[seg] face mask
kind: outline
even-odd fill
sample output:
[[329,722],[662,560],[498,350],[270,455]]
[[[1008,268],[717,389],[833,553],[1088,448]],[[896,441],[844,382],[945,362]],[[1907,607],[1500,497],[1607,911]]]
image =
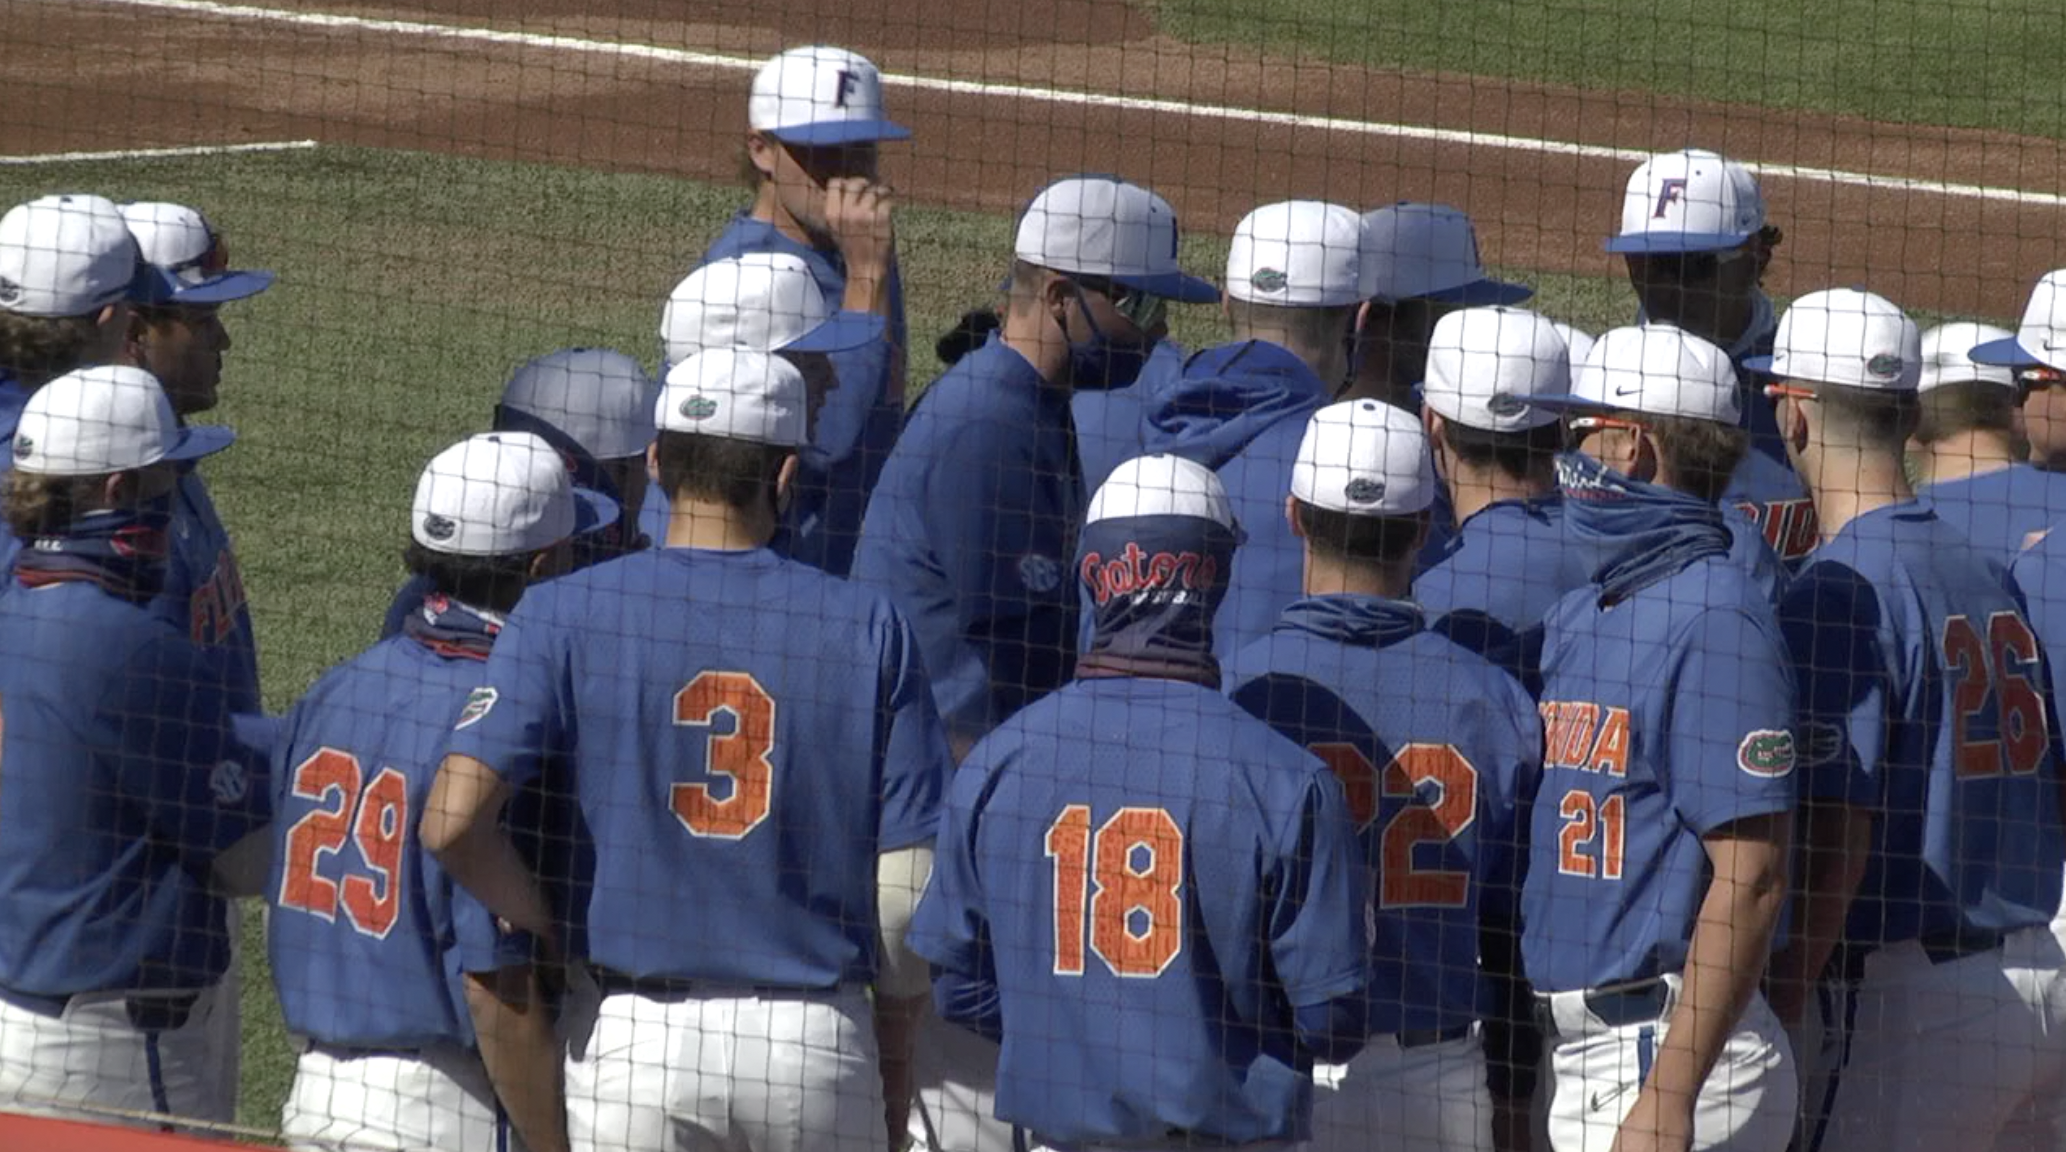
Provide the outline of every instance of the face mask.
[[1092,331],[1092,339],[1082,342],[1071,341],[1069,345],[1069,367],[1072,386],[1079,390],[1094,391],[1119,389],[1131,386],[1137,379],[1150,354],[1149,344],[1118,345],[1109,340],[1099,326],[1081,288],[1072,284],[1084,317]]
[[141,604],[156,596],[163,584],[170,551],[169,532],[173,517],[173,496],[170,492],[133,510],[91,512],[80,516],[59,535],[29,539],[16,559],[15,570],[17,581],[28,588],[69,581],[93,582],[110,593]]

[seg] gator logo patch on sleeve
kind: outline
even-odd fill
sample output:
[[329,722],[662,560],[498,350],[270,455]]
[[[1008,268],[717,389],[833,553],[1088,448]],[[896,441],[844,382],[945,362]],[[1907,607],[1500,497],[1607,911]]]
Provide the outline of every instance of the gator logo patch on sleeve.
[[469,695],[455,725],[455,730],[465,729],[487,716],[495,705],[500,695],[495,688],[483,686],[473,690]]
[[1746,773],[1763,778],[1778,778],[1787,776],[1794,770],[1796,760],[1794,736],[1789,732],[1780,730],[1753,730],[1744,737],[1738,748],[1738,767]]

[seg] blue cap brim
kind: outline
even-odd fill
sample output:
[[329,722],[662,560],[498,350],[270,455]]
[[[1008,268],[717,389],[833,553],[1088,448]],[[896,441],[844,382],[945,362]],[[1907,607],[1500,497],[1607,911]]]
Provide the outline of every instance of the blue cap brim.
[[1179,271],[1153,275],[1117,275],[1109,277],[1112,282],[1176,302],[1194,304],[1217,303],[1221,297],[1219,289],[1205,280]]
[[2050,367],[2046,363],[2031,354],[2021,346],[2016,336],[1986,342],[1972,347],[1967,354],[1968,358],[1976,364],[2017,368]]
[[170,302],[177,304],[207,305],[225,303],[250,297],[265,291],[274,283],[275,275],[269,271],[252,270],[226,272],[200,284],[178,283],[170,295]]
[[880,119],[826,121],[771,130],[764,133],[786,144],[818,147],[887,141],[906,140],[912,135],[909,129],[891,121]]
[[235,432],[227,427],[212,425],[189,425],[180,429],[177,441],[162,459],[168,462],[184,462],[197,460],[221,451],[231,446],[235,439]]
[[777,351],[830,353],[862,347],[881,339],[885,329],[885,320],[879,315],[842,310],[782,347]]
[[1519,304],[1533,297],[1535,291],[1529,286],[1488,278],[1425,294],[1419,298],[1441,303],[1453,304],[1470,307],[1507,306]]
[[621,511],[618,502],[592,489],[576,486],[572,490],[576,506],[576,521],[572,536],[582,536],[606,529],[618,521]]
[[1707,234],[1658,232],[1617,236],[1606,241],[1604,247],[1610,253],[1629,255],[1682,255],[1725,251],[1741,246],[1752,234]]
[[1756,372],[1771,375],[1777,375],[1773,367],[1775,357],[1771,355],[1760,355],[1745,358],[1738,367],[1739,372]]
[[1527,396],[1526,401],[1528,406],[1560,411],[1567,411],[1575,409],[1594,409],[1607,410],[1613,407],[1598,400],[1569,393],[1554,393]]

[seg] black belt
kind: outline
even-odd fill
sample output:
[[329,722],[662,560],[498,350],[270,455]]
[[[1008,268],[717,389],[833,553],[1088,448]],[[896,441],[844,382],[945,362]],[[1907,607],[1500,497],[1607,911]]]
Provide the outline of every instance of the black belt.
[[351,1060],[375,1057],[420,1060],[425,1052],[423,1048],[337,1044],[312,1039],[307,1042],[307,1051],[324,1055],[337,1060]]
[[1088,1148],[1132,1148],[1155,1149],[1175,1147],[1182,1148],[1236,1148],[1258,1143],[1251,1141],[1237,1143],[1224,1138],[1173,1127],[1165,1130],[1161,1135],[1108,1140],[1096,1138],[1080,1141],[1056,1141],[1035,1137],[1033,1142],[1057,1152],[1076,1152]]
[[1398,1046],[1403,1050],[1412,1049],[1464,1039],[1469,1035],[1471,1024],[1465,1023],[1446,1028],[1436,1029],[1404,1029],[1395,1035]]
[[[199,992],[126,996],[124,1002],[131,1025],[141,1031],[176,1031],[185,1025],[199,997]],[[0,988],[0,1002],[33,1014],[49,1018],[61,1018],[77,995],[47,996]]]
[[[1620,1027],[1654,1021],[1662,1016],[1669,997],[1669,986],[1662,977],[1588,990],[1582,995],[1587,1011],[1608,1027]],[[1556,1035],[1557,1031],[1548,994],[1541,994],[1537,1007],[1538,1019],[1545,1034]]]
[[764,985],[740,985],[717,981],[672,977],[635,976],[593,964],[589,970],[599,990],[605,995],[629,994],[656,1001],[671,1002],[726,992],[743,991],[759,996],[774,998],[813,996],[833,990]]
[[1917,941],[1933,965],[1942,964],[2000,948],[2005,940],[2001,932],[1966,929],[1960,929],[1949,932],[1922,936]]

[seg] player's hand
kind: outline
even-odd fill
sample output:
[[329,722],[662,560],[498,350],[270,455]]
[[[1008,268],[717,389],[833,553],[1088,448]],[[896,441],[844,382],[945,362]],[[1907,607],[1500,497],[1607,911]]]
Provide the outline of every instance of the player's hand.
[[894,258],[893,191],[887,186],[859,177],[837,177],[826,182],[824,214],[827,229],[844,259],[849,284],[867,284],[871,292],[886,295],[889,270]]
[[1610,1152],[1690,1152],[1692,1144],[1692,1099],[1666,1100],[1662,1094],[1646,1086],[1641,1092],[1634,1107],[1622,1122]]

